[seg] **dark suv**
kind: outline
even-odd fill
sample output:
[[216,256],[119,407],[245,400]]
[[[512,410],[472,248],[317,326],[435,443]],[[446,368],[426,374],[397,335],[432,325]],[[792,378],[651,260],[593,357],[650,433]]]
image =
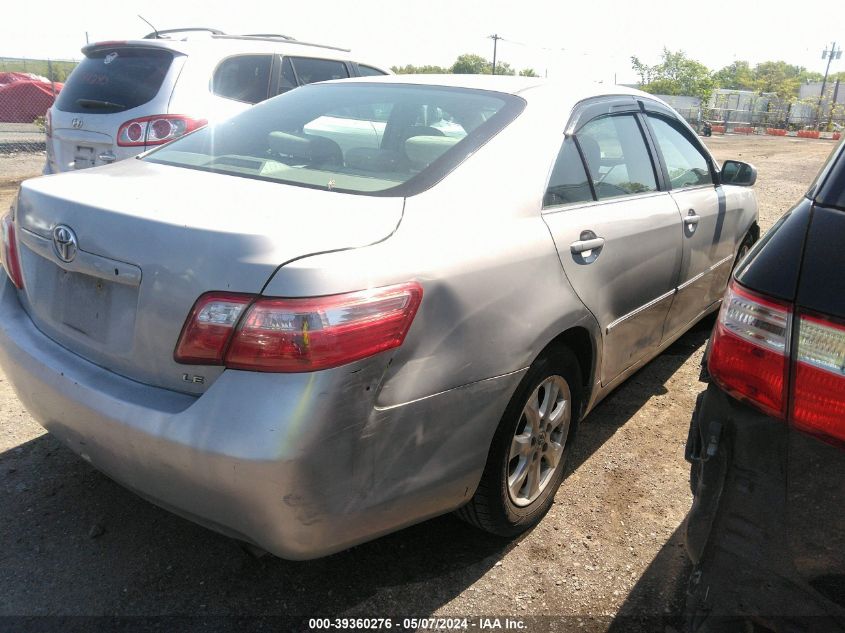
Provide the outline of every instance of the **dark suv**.
[[845,631],[845,144],[839,144],[804,199],[781,218],[740,264],[729,285],[709,346],[706,364],[711,383],[696,405],[687,446],[694,500],[687,522],[686,545],[695,567],[690,584],[688,620],[693,631]]

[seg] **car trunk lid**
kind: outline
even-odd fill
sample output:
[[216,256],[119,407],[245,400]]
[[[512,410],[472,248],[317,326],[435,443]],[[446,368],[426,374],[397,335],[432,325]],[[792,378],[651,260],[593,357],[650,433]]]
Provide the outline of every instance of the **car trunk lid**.
[[219,367],[179,365],[173,359],[173,351],[185,320],[196,298],[208,290],[259,293],[280,264],[309,254],[367,245],[389,236],[402,218],[402,198],[356,196],[130,160],[93,170],[26,181],[22,187],[17,212],[24,282],[23,303],[39,329],[59,343],[97,364],[141,382],[192,393],[202,393],[221,371]]

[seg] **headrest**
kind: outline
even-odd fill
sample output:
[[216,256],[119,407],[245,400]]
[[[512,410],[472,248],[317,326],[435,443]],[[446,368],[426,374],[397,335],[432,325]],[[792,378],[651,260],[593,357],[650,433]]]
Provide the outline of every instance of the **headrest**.
[[405,141],[405,152],[409,159],[415,167],[424,168],[442,155],[461,140],[457,138],[444,136],[414,136]]

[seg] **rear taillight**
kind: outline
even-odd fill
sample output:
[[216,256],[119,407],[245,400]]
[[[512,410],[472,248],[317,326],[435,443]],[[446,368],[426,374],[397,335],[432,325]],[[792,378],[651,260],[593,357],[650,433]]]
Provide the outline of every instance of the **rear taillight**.
[[23,288],[23,278],[20,263],[18,246],[13,216],[10,212],[0,220],[0,227],[2,227],[2,249],[0,249],[0,253],[2,253],[2,264],[13,284],[19,289]]
[[203,119],[195,119],[182,115],[155,115],[130,120],[120,126],[117,137],[117,145],[124,147],[149,146],[163,144],[206,125],[207,121]]
[[227,293],[207,293],[199,298],[190,313],[183,328],[174,356],[177,362],[189,364],[221,364],[226,348],[243,311],[254,301],[254,295]]
[[305,372],[331,368],[365,358],[401,345],[411,325],[422,298],[422,287],[415,282],[365,291],[305,299],[266,298],[222,293],[209,293],[200,298],[188,318],[175,353],[175,359],[181,363],[225,364],[228,368],[266,372]]
[[814,316],[801,315],[798,327],[798,339],[792,388],[790,421],[798,428],[807,432],[845,442],[845,325]]
[[786,382],[788,341],[791,321],[791,309],[788,305],[748,291],[733,281],[728,287],[712,338],[708,362],[708,370],[714,381],[728,393],[753,405],[769,414],[782,418],[784,414],[784,390]]

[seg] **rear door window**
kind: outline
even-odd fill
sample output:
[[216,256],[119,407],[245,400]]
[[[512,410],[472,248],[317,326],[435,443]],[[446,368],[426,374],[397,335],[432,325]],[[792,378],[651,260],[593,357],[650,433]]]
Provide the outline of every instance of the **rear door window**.
[[257,103],[268,98],[273,55],[240,55],[225,59],[215,70],[212,82],[212,90],[215,95],[251,104]]
[[90,52],[69,77],[56,102],[56,106],[60,111],[76,113],[112,113],[131,109],[147,103],[157,95],[173,61],[173,53],[163,49],[132,47],[128,48],[105,48]]
[[359,75],[362,76],[382,76],[388,74],[384,72],[372,67],[360,64],[358,65]]
[[593,196],[585,168],[573,138],[569,137],[564,141],[552,171],[548,187],[543,200],[543,207],[545,208],[574,203],[593,201]]
[[658,189],[654,167],[638,122],[633,115],[615,115],[600,117],[589,122],[580,129],[576,135],[587,164],[598,200],[655,191]]
[[294,68],[300,85],[301,85],[337,79],[349,78],[349,73],[345,63],[340,61],[300,57],[288,57]]
[[298,86],[298,81],[293,68],[291,61],[289,57],[285,57],[282,61],[280,82],[278,91],[278,95],[284,93]]

